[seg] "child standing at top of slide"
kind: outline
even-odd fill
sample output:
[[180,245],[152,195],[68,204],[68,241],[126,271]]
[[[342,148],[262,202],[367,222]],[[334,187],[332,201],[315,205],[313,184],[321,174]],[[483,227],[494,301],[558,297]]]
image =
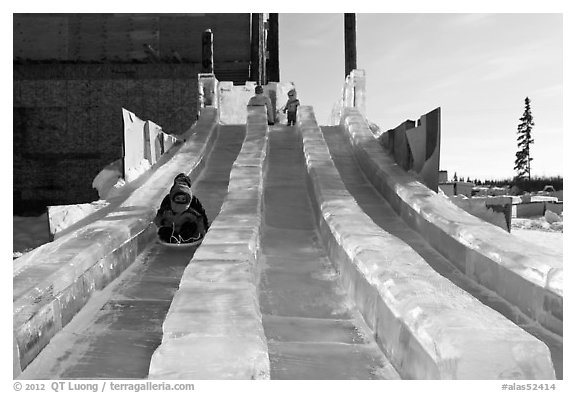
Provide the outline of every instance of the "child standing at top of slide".
[[284,107],[283,112],[286,113],[287,111],[287,126],[295,125],[296,119],[297,109],[300,104],[299,100],[296,97],[296,91],[297,90],[293,89],[288,92],[288,100]]

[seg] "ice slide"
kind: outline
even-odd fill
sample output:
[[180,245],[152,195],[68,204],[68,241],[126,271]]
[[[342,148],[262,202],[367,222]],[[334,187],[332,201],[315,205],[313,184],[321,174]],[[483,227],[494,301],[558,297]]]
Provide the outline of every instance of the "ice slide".
[[[198,144],[208,145],[203,162],[188,163],[197,174],[194,187],[214,223],[196,254],[158,248],[147,234],[131,242],[140,243],[140,248],[121,249],[130,240],[122,239],[115,252],[128,254],[127,269],[109,284],[92,292],[66,292],[66,283],[60,283],[59,293],[43,292],[43,298],[54,296],[58,301],[45,302],[51,306],[15,328],[15,356],[22,365],[21,379],[120,378],[201,379],[440,379],[554,379],[555,375],[549,347],[468,293],[479,287],[459,282],[456,271],[408,227],[365,180],[346,146],[344,128],[319,128],[310,108],[303,108],[297,127],[266,126],[265,114],[250,110],[246,126],[200,125],[208,130]],[[61,311],[58,330],[44,320],[57,321],[55,308],[73,304],[75,294],[86,298],[85,304],[73,306],[81,311],[64,323]],[[15,322],[24,319],[19,310],[32,308],[23,298],[32,298],[29,288],[15,293]],[[34,355],[34,331],[40,327],[54,334]],[[49,269],[45,266],[18,270],[16,277],[31,269],[28,281]],[[83,282],[84,291],[89,281],[80,271],[71,282]],[[74,246],[62,239],[56,246],[60,253]],[[149,194],[154,176],[141,189]],[[165,192],[167,185],[154,186]]]
[[[104,378],[113,379],[134,378],[141,379],[147,377],[151,355],[162,340],[162,325],[181,280],[185,268],[194,254],[194,250],[168,248],[156,243],[152,237],[148,243],[127,269],[105,288],[94,294],[83,309],[50,343],[19,377],[25,379],[69,379],[82,378],[91,379]],[[231,167],[241,147],[245,134],[245,126],[227,126],[221,125],[214,130],[216,137],[214,146],[207,158],[204,168],[193,184],[194,192],[202,202],[210,221],[218,215],[227,192]]]

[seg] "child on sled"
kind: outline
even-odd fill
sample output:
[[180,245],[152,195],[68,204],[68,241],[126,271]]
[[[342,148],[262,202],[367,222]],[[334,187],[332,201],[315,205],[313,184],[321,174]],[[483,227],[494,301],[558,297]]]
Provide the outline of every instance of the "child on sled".
[[208,220],[205,211],[197,197],[192,194],[191,189],[191,181],[189,177],[180,172],[175,178],[169,193],[163,200],[154,220],[154,222],[158,228],[158,235],[161,241],[168,243],[190,243],[201,239],[205,234],[209,227]]

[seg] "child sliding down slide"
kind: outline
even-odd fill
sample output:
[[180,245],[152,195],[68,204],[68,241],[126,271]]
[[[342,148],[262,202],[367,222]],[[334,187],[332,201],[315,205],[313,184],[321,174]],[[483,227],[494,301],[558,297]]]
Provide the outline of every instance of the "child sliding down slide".
[[191,181],[189,177],[182,173],[174,178],[174,183],[169,194],[163,200],[154,220],[154,222],[158,228],[158,237],[161,242],[173,244],[187,244],[196,242],[202,239],[209,227],[207,216],[198,198],[192,194],[191,188]]

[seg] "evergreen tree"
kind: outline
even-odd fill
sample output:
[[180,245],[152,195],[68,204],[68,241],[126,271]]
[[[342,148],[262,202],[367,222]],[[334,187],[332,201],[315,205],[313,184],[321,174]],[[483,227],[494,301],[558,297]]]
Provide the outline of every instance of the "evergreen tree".
[[456,182],[458,181],[457,173],[455,172],[454,174],[453,181]]
[[530,144],[534,143],[532,136],[532,129],[534,125],[530,104],[530,100],[527,96],[525,99],[525,109],[523,115],[519,120],[521,121],[517,128],[517,145],[520,150],[516,153],[516,157],[514,169],[517,173],[516,180],[530,180],[530,162],[533,160],[530,156]]

